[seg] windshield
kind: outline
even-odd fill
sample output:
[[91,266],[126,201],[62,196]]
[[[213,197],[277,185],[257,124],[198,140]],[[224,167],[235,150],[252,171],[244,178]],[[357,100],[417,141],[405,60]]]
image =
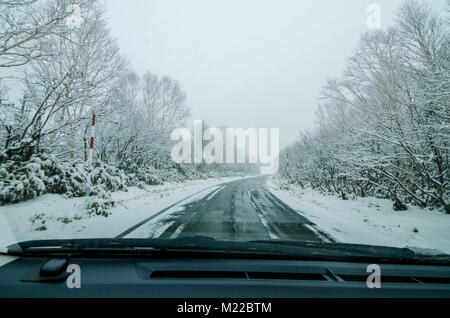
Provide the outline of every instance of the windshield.
[[[30,1],[0,1],[0,252],[7,253],[19,242],[28,249],[77,242],[83,247],[94,246],[105,249],[123,241],[127,249],[149,247],[186,249],[194,239],[205,253],[210,249],[216,253],[254,249],[269,256],[293,252],[293,246],[333,247],[332,257],[366,258],[369,250],[356,245],[398,248],[379,251],[384,258],[412,256],[405,250],[435,255],[450,254],[450,6],[445,0],[311,1],[107,0],[38,0]],[[267,248],[250,244],[263,241]],[[276,243],[285,246],[284,251],[272,245]],[[297,255],[315,255],[305,250]]]

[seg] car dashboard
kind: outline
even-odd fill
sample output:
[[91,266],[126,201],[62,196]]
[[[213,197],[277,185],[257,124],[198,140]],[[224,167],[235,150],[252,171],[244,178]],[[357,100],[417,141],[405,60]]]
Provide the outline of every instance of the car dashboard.
[[8,256],[0,256],[9,259],[0,269],[0,298],[41,298],[98,298],[132,297],[137,298],[305,298],[380,297],[384,298],[409,297],[450,297],[450,266],[419,265],[380,264],[380,288],[368,288],[367,281],[370,274],[367,269],[370,264],[350,262],[331,262],[304,260],[245,259],[213,258],[163,258],[159,257],[133,258],[72,257],[67,263],[67,268],[73,265],[79,268],[79,286],[71,286],[68,282],[72,273],[65,268],[55,276],[42,275],[42,267],[53,259],[38,257],[22,257],[13,259]]

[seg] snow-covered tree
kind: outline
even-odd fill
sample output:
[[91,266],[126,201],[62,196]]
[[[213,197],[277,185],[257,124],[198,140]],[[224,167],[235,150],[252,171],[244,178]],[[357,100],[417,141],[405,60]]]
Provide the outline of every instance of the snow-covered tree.
[[409,0],[404,2],[399,11],[396,24],[389,29],[372,31],[363,35],[359,45],[349,60],[342,78],[329,80],[323,90],[323,103],[317,111],[317,127],[316,132],[302,135],[299,142],[288,149],[292,162],[290,175],[296,182],[308,181],[313,187],[341,194],[344,199],[347,192],[362,196],[371,195],[393,198],[396,208],[404,208],[402,200],[423,206],[440,207],[450,214],[450,168],[449,163],[450,115],[450,36],[449,23],[427,5]]

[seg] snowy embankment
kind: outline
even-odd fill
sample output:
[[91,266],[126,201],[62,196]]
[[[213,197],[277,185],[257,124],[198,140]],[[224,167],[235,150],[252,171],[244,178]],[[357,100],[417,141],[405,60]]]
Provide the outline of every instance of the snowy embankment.
[[116,202],[116,206],[110,209],[108,217],[100,216],[88,216],[87,209],[88,199],[84,197],[78,198],[66,198],[62,195],[52,194],[46,194],[35,199],[20,203],[0,207],[0,248],[7,246],[16,242],[40,239],[98,238],[115,237],[125,230],[165,208],[187,197],[192,196],[182,203],[196,199],[207,194],[220,184],[236,180],[242,177],[232,177],[230,178],[217,178],[205,180],[199,180],[173,184],[167,183],[163,185],[147,186],[143,189],[131,186],[128,192],[120,191],[111,193],[111,199]]
[[320,194],[320,192],[310,189],[305,189],[291,184],[287,190],[280,190],[279,181],[275,179],[269,179],[267,184],[272,193],[285,203],[317,225],[317,227],[326,232],[338,242],[373,245],[415,248],[450,254],[450,216],[438,211],[432,211],[413,206],[408,206],[408,210],[400,212],[393,210],[392,201],[374,198],[359,198],[344,201],[337,196]]

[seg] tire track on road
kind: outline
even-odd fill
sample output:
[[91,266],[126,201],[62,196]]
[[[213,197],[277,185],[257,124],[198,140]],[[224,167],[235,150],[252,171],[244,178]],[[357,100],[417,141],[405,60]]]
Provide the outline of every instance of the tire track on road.
[[[161,210],[149,217],[145,219],[124,231],[115,237],[117,239],[123,238],[129,234],[150,221],[166,212],[172,208],[193,197],[203,192],[210,190],[218,186],[221,187],[227,183],[222,183],[224,184],[216,185],[212,186],[205,189],[203,189],[180,200],[169,206]],[[218,189],[214,189],[210,194],[217,190]]]

